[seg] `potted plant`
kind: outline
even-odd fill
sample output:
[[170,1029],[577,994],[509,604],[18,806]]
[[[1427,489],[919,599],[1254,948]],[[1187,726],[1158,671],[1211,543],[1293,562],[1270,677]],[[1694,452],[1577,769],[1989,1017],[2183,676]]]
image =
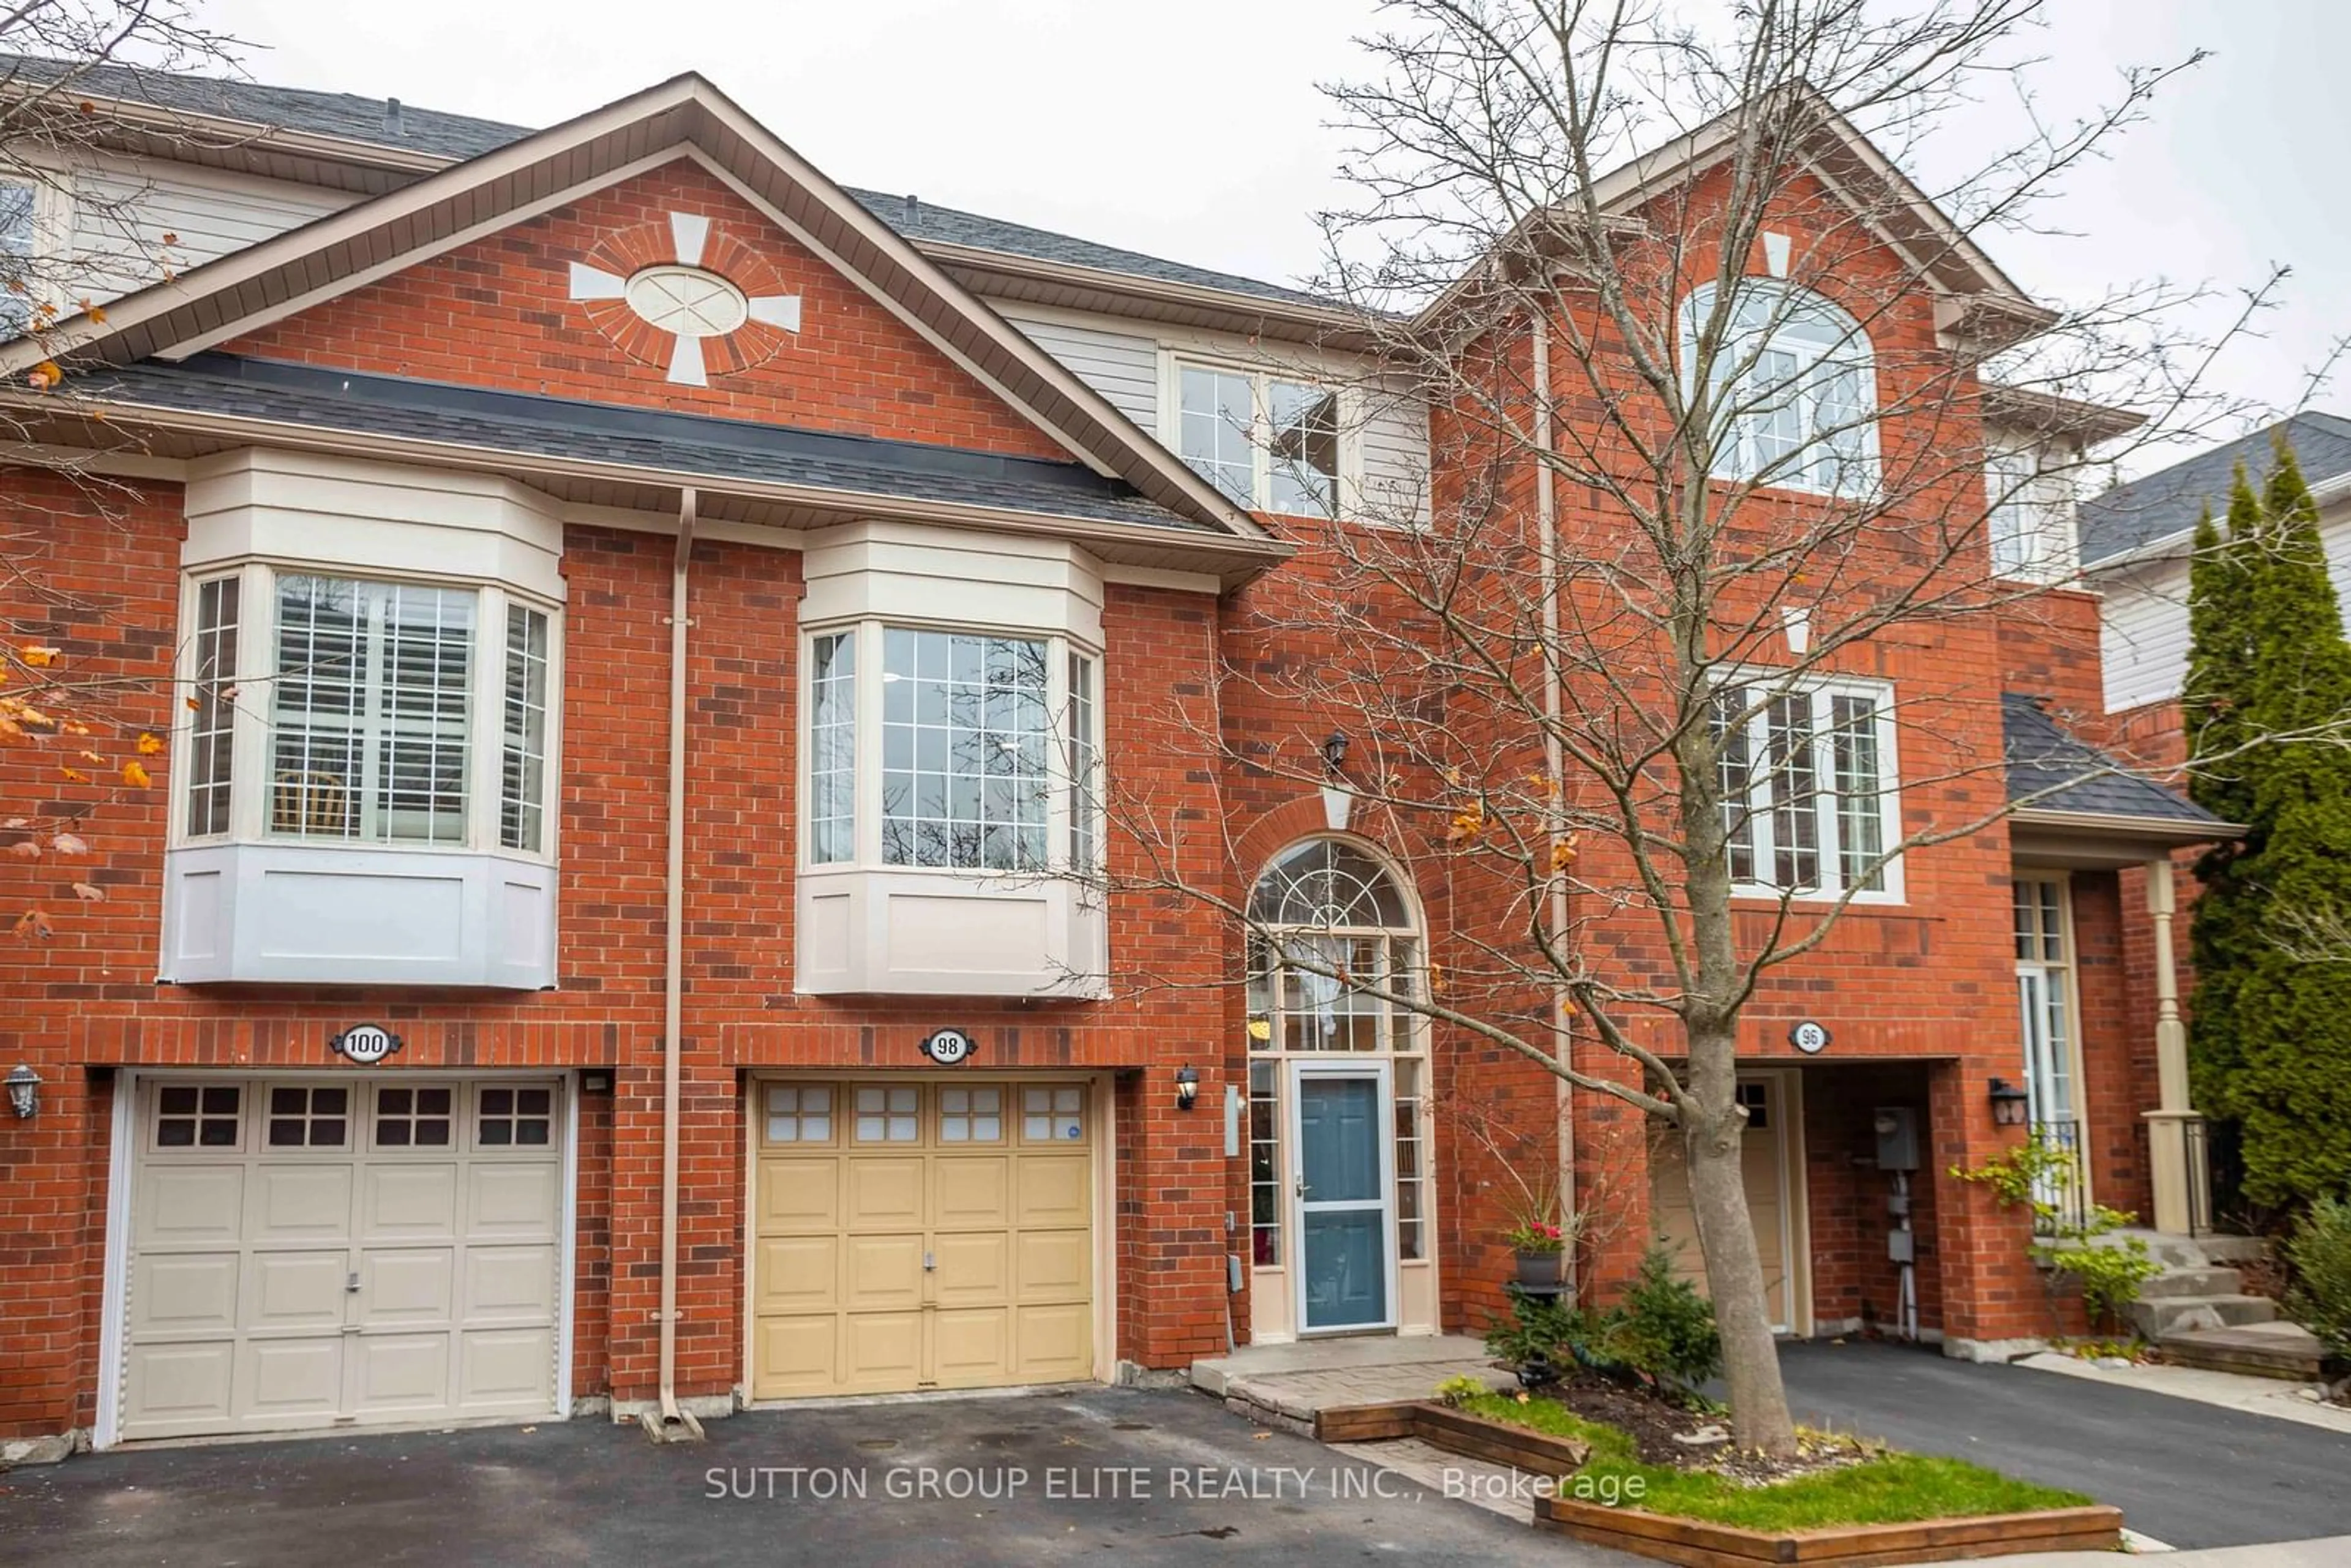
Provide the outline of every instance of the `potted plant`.
[[1531,1287],[1551,1287],[1560,1283],[1561,1259],[1567,1239],[1563,1226],[1534,1215],[1521,1216],[1504,1233],[1516,1256],[1516,1283]]

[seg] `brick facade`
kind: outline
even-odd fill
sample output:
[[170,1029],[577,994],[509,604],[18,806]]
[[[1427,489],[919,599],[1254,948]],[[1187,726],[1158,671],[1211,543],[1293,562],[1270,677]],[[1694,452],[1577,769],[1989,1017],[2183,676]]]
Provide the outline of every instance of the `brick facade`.
[[[578,1151],[573,1395],[642,1401],[656,1383],[670,538],[576,524],[566,528],[559,984],[543,994],[155,985],[163,844],[176,776],[146,791],[60,781],[56,745],[0,748],[0,779],[17,810],[82,810],[99,902],[59,912],[48,941],[0,945],[10,1015],[0,1022],[0,1062],[28,1061],[47,1081],[39,1120],[0,1127],[0,1436],[90,1427],[96,1416],[112,1088],[122,1067],[319,1067],[323,1040],[359,1017],[381,1018],[406,1037],[398,1069],[533,1067],[611,1074],[611,1092],[583,1096]],[[452,250],[224,345],[254,357],[1029,456],[1065,457],[1062,447],[695,163],[678,162]],[[943,1009],[928,1001],[807,997],[792,988],[800,556],[730,540],[698,547],[691,573],[678,1391],[723,1397],[744,1381],[746,1082],[763,1070],[905,1068]],[[2018,1219],[1948,1173],[2002,1148],[1983,1091],[2017,1056],[2007,835],[1998,827],[1911,856],[1902,906],[1855,909],[1815,954],[1769,977],[1750,1009],[1741,1054],[1802,1071],[1813,1294],[1818,1319],[1892,1318],[1881,1179],[1855,1166],[1876,1104],[1914,1104],[1930,1132],[1916,1189],[1921,1322],[1953,1338],[1996,1340],[2041,1332]],[[1222,1149],[1225,1085],[1248,1082],[1238,940],[1212,911],[1170,892],[1124,891],[1111,904],[1113,1000],[953,1003],[991,1065],[1111,1074],[1116,1176],[1097,1224],[1113,1230],[1115,1356],[1176,1368],[1248,1334],[1250,1295],[1227,1296],[1228,1214],[1249,1214],[1248,1165]],[[1323,830],[1322,802],[1296,775],[1344,716],[1281,703],[1280,674],[1346,653],[1339,630],[1301,631],[1293,613],[1341,552],[1295,523],[1296,559],[1221,603],[1196,591],[1113,584],[1104,608],[1104,745],[1122,797],[1147,802],[1196,883],[1237,896],[1283,846]],[[32,541],[27,566],[60,597],[19,630],[57,648],[76,675],[112,683],[106,717],[127,733],[171,729],[183,517],[178,486],[152,480],[103,508],[62,479],[17,468],[0,480],[0,528]],[[2095,604],[2054,594],[2039,622],[1961,617],[1910,626],[1844,654],[1839,669],[1890,682],[1903,695],[1913,823],[1992,813],[2001,800],[1999,689],[2020,680],[2095,711]],[[695,213],[804,304],[808,330],[712,366],[707,388],[669,382],[657,343],[617,339],[565,293],[572,260],[643,261],[670,211]],[[1446,1124],[1447,1103],[1470,1105],[1545,1150],[1561,1121],[1556,1081],[1508,1051],[1440,1030],[1432,1044],[1442,1322],[1472,1333],[1503,1305],[1502,1172]],[[2144,1195],[2135,1115],[2150,1073],[2121,908],[2131,893],[2110,875],[2076,891],[2093,1072],[2100,1193]],[[1582,1093],[1566,1119],[1575,1186],[1594,1224],[1581,1266],[1602,1297],[1629,1272],[1649,1231],[1646,1127],[1625,1105]],[[1440,964],[1461,932],[1499,916],[1507,895],[1383,822],[1355,826],[1408,872]],[[1949,371],[1923,298],[1889,315],[1878,340],[1888,381]],[[1629,977],[1658,967],[1656,928],[1630,915],[1595,936]],[[0,874],[11,901],[56,903],[66,868],[9,858]],[[1593,496],[1564,498],[1561,528],[1589,540],[1620,525]],[[1833,1028],[1833,1055],[1811,1061],[1787,1042],[1789,1025],[1810,1017]],[[1144,842],[1113,832],[1113,878],[1148,881]],[[1199,1111],[1176,1109],[1176,1067],[1200,1072]],[[1588,1071],[1626,1071],[1579,1034]],[[1540,994],[1494,1001],[1541,1017]],[[1889,461],[1918,435],[1889,428]]]

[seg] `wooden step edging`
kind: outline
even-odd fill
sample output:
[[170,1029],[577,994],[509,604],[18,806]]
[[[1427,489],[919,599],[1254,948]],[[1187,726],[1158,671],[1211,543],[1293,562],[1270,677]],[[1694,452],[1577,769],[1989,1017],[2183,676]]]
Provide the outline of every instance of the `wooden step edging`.
[[1563,1498],[1538,1497],[1533,1507],[1535,1526],[1584,1542],[1695,1568],[1753,1568],[1759,1564],[1834,1564],[1841,1568],[1924,1563],[2028,1552],[2119,1550],[2123,1518],[2119,1510],[2099,1505],[1994,1516],[1786,1531],[1753,1531]]
[[[1827,1564],[1851,1568],[2054,1551],[2116,1551],[2121,1545],[2121,1511],[2098,1505],[2004,1515],[1788,1531],[1753,1531],[1557,1496],[1537,1496],[1531,1521],[1535,1527],[1632,1553],[1698,1568],[1754,1568],[1761,1564]],[[1316,1415],[1315,1437],[1328,1443],[1349,1443],[1414,1437],[1447,1451],[1504,1464],[1541,1476],[1564,1477],[1579,1469],[1590,1453],[1584,1443],[1480,1417],[1437,1403],[1413,1401],[1325,1409]]]

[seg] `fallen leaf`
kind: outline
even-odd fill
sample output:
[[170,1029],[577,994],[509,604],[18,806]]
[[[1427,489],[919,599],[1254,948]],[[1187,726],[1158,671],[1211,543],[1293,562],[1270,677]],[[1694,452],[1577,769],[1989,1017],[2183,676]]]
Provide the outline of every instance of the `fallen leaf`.
[[94,884],[87,883],[74,883],[71,890],[83,901],[92,903],[104,902],[106,895],[102,889]]

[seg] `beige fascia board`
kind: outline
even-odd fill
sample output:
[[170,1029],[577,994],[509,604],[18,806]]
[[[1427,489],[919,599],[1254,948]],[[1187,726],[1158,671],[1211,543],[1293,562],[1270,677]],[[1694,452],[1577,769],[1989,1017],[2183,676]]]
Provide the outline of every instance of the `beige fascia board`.
[[2243,825],[2229,823],[2198,823],[2169,818],[2106,813],[2073,812],[2049,809],[2020,808],[2010,814],[2009,820],[2013,826],[2116,838],[2133,838],[2182,844],[2211,841],[2241,836],[2247,830]]
[[[517,452],[506,449],[339,430],[240,416],[120,402],[107,405],[113,423],[216,437],[224,441],[423,465],[465,467],[523,478],[586,479],[665,488],[692,487],[708,496],[733,497],[861,517],[881,517],[1161,552],[1192,550],[1229,562],[1213,573],[1231,587],[1294,556],[1296,548],[1269,536],[1254,539],[901,497]],[[9,392],[0,405],[41,406],[37,398]]]
[[1342,305],[1316,306],[1270,298],[1249,293],[1027,256],[1019,254],[945,242],[909,241],[917,250],[943,266],[1024,277],[1239,316],[1272,318],[1308,326],[1342,329],[1359,329],[1361,314]]
[[2147,416],[2127,410],[2032,389],[1985,382],[1981,387],[1985,423],[2043,433],[2071,436],[2090,446],[2118,437],[2144,425]]

